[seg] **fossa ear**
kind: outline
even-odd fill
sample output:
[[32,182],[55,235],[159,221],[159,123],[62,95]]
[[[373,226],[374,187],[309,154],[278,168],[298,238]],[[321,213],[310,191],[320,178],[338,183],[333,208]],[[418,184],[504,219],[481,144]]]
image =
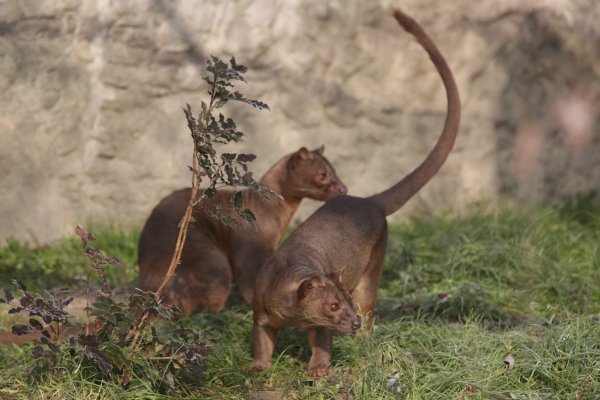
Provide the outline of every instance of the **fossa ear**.
[[292,168],[296,168],[298,165],[304,161],[315,158],[314,157],[314,156],[306,147],[302,147],[292,155],[290,159],[290,164]]
[[314,157],[312,153],[305,147],[301,147],[295,154],[299,159],[304,160],[311,159]]
[[324,286],[323,279],[319,276],[313,276],[302,281],[298,289],[298,299],[304,299],[312,292],[317,288]]
[[342,284],[342,280],[341,273],[337,272],[332,272],[327,275],[328,278],[337,283]]

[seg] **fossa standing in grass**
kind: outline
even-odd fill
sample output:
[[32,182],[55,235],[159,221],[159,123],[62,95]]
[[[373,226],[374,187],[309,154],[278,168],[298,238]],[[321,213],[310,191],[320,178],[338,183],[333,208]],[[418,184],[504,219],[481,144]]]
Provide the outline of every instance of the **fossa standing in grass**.
[[361,326],[360,313],[366,320],[367,328],[371,328],[387,241],[387,227],[386,216],[395,212],[434,176],[445,161],[454,144],[460,121],[460,99],[453,76],[445,60],[431,39],[415,21],[397,9],[393,14],[401,26],[415,37],[427,52],[441,77],[447,91],[448,111],[444,126],[436,145],[421,165],[392,187],[378,194],[365,198],[339,196],[318,209],[312,216],[299,226],[267,262],[257,279],[253,305],[254,314],[253,343],[254,357],[250,368],[260,371],[270,366],[278,328],[287,325],[296,326],[306,332],[312,352],[308,367],[309,374],[314,377],[330,374],[331,369],[332,335],[334,331],[344,334],[350,333]]

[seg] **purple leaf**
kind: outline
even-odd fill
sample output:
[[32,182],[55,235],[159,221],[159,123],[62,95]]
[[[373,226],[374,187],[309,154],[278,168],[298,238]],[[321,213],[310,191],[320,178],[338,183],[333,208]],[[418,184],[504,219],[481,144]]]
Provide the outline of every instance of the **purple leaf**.
[[26,287],[23,283],[23,282],[17,279],[14,279],[13,281],[15,285],[16,285],[18,289],[24,292],[28,289]]
[[102,256],[102,254],[97,250],[92,248],[86,247],[84,250],[85,255],[89,258],[92,259],[97,258],[101,258]]
[[121,266],[123,265],[121,261],[117,258],[113,257],[102,257],[101,262],[101,264],[112,265]]
[[29,326],[25,325],[15,325],[13,326],[12,327],[12,333],[15,335],[20,335],[18,336],[25,335],[26,335],[32,332],[33,330],[33,328]]
[[39,346],[34,347],[32,351],[32,355],[34,359],[38,359],[42,357],[44,353],[42,346],[37,345]]
[[61,306],[64,307],[68,306],[74,299],[74,298],[70,297],[72,298],[65,299],[67,300],[62,301]]
[[236,161],[243,163],[250,162],[256,159],[256,155],[252,154],[238,154]]
[[7,289],[4,289],[5,298],[6,302],[11,302],[14,298],[14,297],[11,291]]
[[22,298],[21,296],[20,302],[21,306],[26,307],[29,305],[33,304],[33,303],[32,299],[28,296],[23,296]]
[[77,225],[75,229],[76,234],[85,242],[93,241],[97,239],[96,238],[93,234],[89,232],[79,225]]
[[39,331],[41,331],[43,330],[43,326],[42,325],[37,319],[31,318],[29,321],[30,326],[34,328]]
[[96,365],[104,376],[108,375],[112,366],[112,364],[108,358],[101,352],[97,349],[90,347],[85,347],[85,353],[88,359]]
[[93,335],[80,335],[78,339],[79,344],[83,346],[97,347],[100,345],[100,341],[97,336]]

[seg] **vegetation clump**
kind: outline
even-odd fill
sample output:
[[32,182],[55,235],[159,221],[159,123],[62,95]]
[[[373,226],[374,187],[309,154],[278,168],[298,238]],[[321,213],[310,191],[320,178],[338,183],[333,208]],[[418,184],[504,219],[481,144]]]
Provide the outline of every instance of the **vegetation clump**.
[[[600,396],[600,382],[597,372],[600,366],[600,257],[600,201],[582,197],[558,204],[520,210],[505,206],[493,211],[474,211],[467,216],[426,216],[391,226],[374,330],[368,337],[335,336],[334,373],[331,377],[314,380],[303,371],[310,352],[298,331],[284,328],[279,337],[272,369],[256,375],[244,370],[250,362],[252,312],[244,303],[232,301],[220,314],[199,314],[177,322],[179,328],[201,333],[197,343],[203,347],[200,380],[194,385],[184,384],[190,376],[178,375],[179,367],[166,358],[163,365],[152,361],[143,343],[138,350],[122,349],[127,354],[144,354],[134,361],[126,398],[156,398],[157,390],[191,398],[238,399],[273,397],[299,399],[517,399],[593,399]],[[0,346],[0,398],[50,398],[47,392],[70,398],[123,398],[122,376],[117,369],[113,379],[103,379],[98,371],[91,380],[82,371],[97,371],[79,345],[80,369],[71,358],[60,359],[54,373],[45,375],[33,385],[24,372],[31,363],[31,352],[38,344]],[[1,282],[9,282],[18,264],[31,266],[20,278],[45,275],[48,287],[61,287],[81,263],[81,246],[66,240],[49,248],[31,250],[11,244],[0,249],[0,262],[8,268],[0,272]],[[103,253],[117,254],[125,260],[134,259],[138,232],[124,233],[111,229],[99,232],[97,242]],[[0,322],[7,330],[16,323],[26,325],[28,321],[5,313]],[[171,331],[164,320],[154,328],[160,341]],[[63,268],[53,275],[57,253],[63,254]],[[125,263],[121,274],[131,276],[133,264]],[[119,275],[106,276],[112,285],[119,283]],[[150,328],[145,339],[150,343],[152,332]]]
[[[192,330],[181,325],[181,314],[176,308],[163,304],[160,299],[161,290],[175,272],[183,247],[193,208],[201,205],[202,199],[214,196],[219,188],[226,186],[245,187],[260,193],[268,190],[255,181],[248,165],[256,156],[251,154],[218,153],[217,146],[241,141],[244,136],[233,120],[215,112],[230,101],[246,103],[260,110],[269,109],[265,103],[244,96],[233,89],[235,81],[245,81],[243,74],[248,70],[233,58],[227,63],[213,56],[207,63],[208,103],[202,102],[202,111],[194,118],[189,103],[184,110],[193,141],[192,174],[192,192],[186,212],[181,221],[178,240],[169,269],[156,293],[136,289],[125,301],[117,300],[108,279],[109,275],[108,267],[123,267],[122,261],[106,255],[88,244],[96,240],[95,235],[78,225],[75,231],[83,243],[83,253],[91,263],[83,275],[85,283],[85,322],[76,326],[66,308],[74,299],[69,288],[47,289],[44,295],[34,294],[20,279],[13,279],[19,294],[16,298],[11,290],[5,288],[2,302],[10,305],[9,314],[25,314],[26,322],[12,325],[11,332],[19,336],[27,335],[36,342],[30,353],[34,361],[29,372],[34,379],[64,370],[94,382],[115,382],[127,388],[133,379],[151,386],[152,390],[169,393],[178,392],[182,383],[200,384],[203,380],[207,347],[199,335]],[[248,224],[254,224],[255,218],[251,210],[243,206],[242,195],[240,191],[231,198],[232,207]],[[238,222],[216,208],[208,212],[224,223],[239,226]],[[93,290],[91,275],[97,273],[100,288]],[[201,181],[207,182],[207,188],[198,194]]]

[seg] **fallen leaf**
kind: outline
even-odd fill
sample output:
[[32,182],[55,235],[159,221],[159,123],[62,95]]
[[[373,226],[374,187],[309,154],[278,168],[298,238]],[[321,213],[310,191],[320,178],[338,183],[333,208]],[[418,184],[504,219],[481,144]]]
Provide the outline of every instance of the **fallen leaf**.
[[400,377],[400,373],[398,372],[396,372],[396,373],[390,376],[386,380],[387,386],[391,386],[395,385],[398,381]]
[[121,379],[121,383],[124,388],[127,388],[129,385],[131,381],[131,376],[128,370],[124,370]]
[[504,360],[504,364],[505,364],[508,371],[511,371],[514,367],[514,365],[515,361],[513,356],[512,355],[508,355]]
[[472,385],[470,383],[465,389],[465,393],[468,397],[469,396],[474,394],[474,390]]
[[444,303],[448,301],[450,299],[450,295],[446,293],[442,293],[438,294],[438,304]]

